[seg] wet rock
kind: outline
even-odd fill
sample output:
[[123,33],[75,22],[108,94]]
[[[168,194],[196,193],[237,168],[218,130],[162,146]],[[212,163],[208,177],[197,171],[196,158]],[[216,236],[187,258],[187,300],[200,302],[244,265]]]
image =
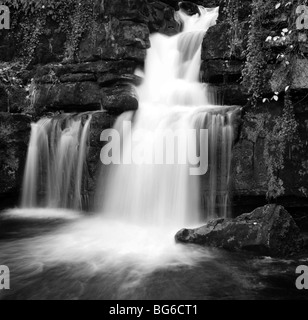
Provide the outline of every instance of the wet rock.
[[131,20],[137,22],[146,22],[147,18],[145,14],[146,10],[146,1],[142,0],[100,0],[101,14],[105,16],[111,16],[115,17],[120,20]]
[[228,23],[222,22],[210,28],[204,38],[202,50],[202,58],[201,73],[203,82],[208,83],[214,86],[220,103],[228,105],[246,105],[249,94],[241,84],[242,70],[243,70],[245,58],[243,54],[245,50],[247,31],[243,23],[238,31],[236,45],[232,44],[230,30],[230,26]]
[[0,147],[1,151],[0,156],[0,202],[3,204],[10,197],[18,198],[22,183],[23,173],[27,151],[27,147],[30,135],[30,124],[31,120],[28,116],[22,115],[16,115],[0,112]]
[[[177,0],[162,0],[159,2],[161,2],[170,6],[177,10],[179,9],[179,1]],[[157,1],[155,1],[149,0],[150,3],[155,2]]]
[[270,82],[272,92],[284,92],[286,87],[288,86],[292,89],[298,90],[299,89],[308,89],[308,64],[306,59],[295,59],[291,63],[292,77],[292,81],[291,85],[288,79],[285,78],[286,69],[284,65],[282,64],[274,70]]
[[117,116],[112,115],[109,113],[105,111],[98,111],[100,112],[95,112],[92,116],[92,118],[90,126],[90,139],[89,137],[90,145],[91,147],[100,149],[103,145],[103,144],[100,140],[100,138],[102,131],[108,129],[112,128],[117,118]]
[[[59,81],[63,83],[66,82],[82,82],[91,81],[95,81],[96,79],[95,75],[90,73],[78,73],[76,74],[69,74],[63,75],[59,77]],[[48,83],[48,76],[45,82],[46,83]]]
[[35,104],[35,110],[39,113],[41,111],[54,110],[52,111],[61,110],[67,112],[80,112],[102,110],[107,110],[113,113],[120,113],[131,110],[136,110],[138,107],[138,100],[134,88],[129,85],[122,85],[111,87],[102,87],[96,82],[77,82],[73,83],[45,84],[39,84]]
[[191,16],[197,14],[201,15],[201,13],[198,6],[194,3],[189,1],[184,1],[179,3],[179,7],[189,15]]
[[90,199],[89,203],[94,203],[95,192],[97,189],[97,183],[99,179],[101,172],[101,165],[100,154],[104,144],[100,139],[102,132],[105,130],[113,128],[115,122],[117,117],[105,111],[100,111],[93,114],[90,127],[89,148],[87,160],[88,176],[87,186],[87,191]]
[[234,251],[235,250],[245,250],[254,252],[258,254],[281,257],[293,255],[301,251],[304,243],[298,227],[291,216],[283,207],[275,205],[266,205],[268,206],[258,208],[251,213],[244,214],[235,219],[223,219],[213,220],[201,228],[193,230],[184,229],[178,232],[176,236],[176,241],[184,243],[192,243],[196,244],[216,247]]
[[45,109],[59,110],[70,111],[81,111],[101,110],[101,103],[102,95],[100,86],[95,82],[78,82],[76,83],[45,84],[38,85],[38,91],[35,104],[35,108],[38,112]]
[[[103,74],[114,73],[122,74],[123,73],[132,73],[135,69],[136,65],[134,61],[128,60],[112,61],[108,61],[100,60],[102,61],[89,62],[85,62],[77,64],[50,64],[39,67],[36,71],[35,78],[36,82],[51,83],[61,80],[60,77],[64,76],[66,77],[79,75],[80,76],[87,76],[92,73],[96,78]],[[79,81],[82,79],[76,79]]]
[[5,87],[0,84],[0,112],[7,112],[8,106],[8,100],[9,98],[7,93]]
[[232,105],[245,106],[247,103],[249,96],[249,95],[243,86],[242,86],[238,83],[227,83],[223,84],[215,84],[210,86],[212,91],[214,92],[217,100],[218,104],[225,105]]
[[214,60],[209,60],[202,63],[201,69],[203,74],[202,77],[204,82],[213,84],[230,83],[240,82],[241,74],[242,76],[243,63],[238,60],[228,60],[216,59]]
[[[269,164],[268,158],[266,155],[266,143],[271,137],[275,120],[282,115],[283,105],[283,100],[276,102],[263,103],[259,108],[255,108],[247,113],[242,126],[240,139],[234,147],[233,151],[232,170],[232,190],[235,197],[265,197],[269,189],[269,176],[268,172]],[[303,94],[298,96],[293,96],[295,116],[298,124],[298,129],[297,138],[292,142],[287,142],[286,151],[283,155],[284,168],[275,174],[283,182],[284,194],[278,199],[288,207],[301,207],[307,205],[308,187],[308,166],[306,150],[306,146],[308,142],[308,99],[304,97]],[[284,152],[275,146],[275,153]],[[302,101],[298,105],[295,101]],[[291,198],[295,198],[291,202]]]
[[227,36],[229,32],[230,28],[229,23],[221,23],[209,29],[205,36],[203,41],[202,54],[202,60],[206,61],[208,60],[225,59],[230,58],[230,41],[231,39]]
[[133,87],[128,85],[129,86],[117,86],[109,88],[104,88],[103,92],[102,107],[103,110],[106,110],[113,114],[119,114],[126,111],[133,111],[138,109],[139,104],[136,92]]
[[119,74],[108,73],[101,75],[97,80],[97,82],[102,86],[107,86],[121,83],[125,84],[132,84],[136,86],[140,85],[142,82],[142,78],[136,75],[132,74]]
[[174,35],[180,32],[181,27],[179,23],[175,20],[175,11],[174,7],[178,9],[177,5],[177,1],[175,1],[176,5],[168,4],[164,2],[160,1],[152,1],[148,6],[148,25],[151,33],[156,33],[156,32],[168,35]]
[[139,62],[143,62],[146,54],[146,49],[150,47],[149,36],[149,30],[147,24],[130,21],[121,21],[116,18],[112,17],[102,25],[94,35],[91,33],[87,34],[82,40],[79,47],[78,57],[80,61],[111,60],[116,60],[127,59]]
[[48,21],[45,28],[43,34],[39,38],[37,48],[36,48],[34,57],[31,63],[32,65],[41,64],[45,64],[53,62],[59,62],[63,59],[65,51],[65,44],[67,40],[65,33],[57,31],[58,26],[55,22]]

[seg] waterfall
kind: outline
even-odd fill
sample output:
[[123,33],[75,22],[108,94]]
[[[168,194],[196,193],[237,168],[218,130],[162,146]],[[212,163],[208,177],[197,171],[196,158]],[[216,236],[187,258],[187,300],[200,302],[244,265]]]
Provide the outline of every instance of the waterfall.
[[85,117],[82,115],[77,116],[65,114],[51,119],[45,118],[32,125],[31,135],[27,158],[23,184],[22,207],[27,208],[43,207],[56,208],[64,208],[81,209],[84,203],[83,194],[83,179],[85,172],[85,168],[87,153],[87,143],[91,119],[91,115]]
[[[200,14],[189,16],[181,9],[177,14],[177,19],[182,21],[184,31],[173,37],[156,34],[151,36],[152,47],[148,51],[144,72],[137,69],[136,73],[142,73],[144,80],[138,91],[140,109],[136,112],[126,112],[119,117],[114,128],[115,132],[119,133],[121,142],[111,152],[113,158],[119,155],[119,163],[112,163],[109,152],[102,152],[101,160],[109,165],[103,166],[103,173],[97,188],[97,207],[103,215],[117,220],[154,225],[169,225],[181,227],[200,223],[212,218],[229,216],[229,191],[233,135],[233,122],[234,108],[213,105],[210,92],[205,84],[200,83],[201,47],[204,36],[208,29],[215,24],[218,16],[218,8],[210,9],[199,7]],[[88,114],[74,115],[64,114],[51,119],[46,118],[33,125],[24,177],[22,204],[24,208],[39,207],[81,209],[85,206],[87,167],[87,144],[92,116]]]
[[[105,168],[108,172],[107,179],[105,174],[101,182],[99,197],[99,206],[105,215],[117,219],[137,223],[145,223],[149,225],[164,225],[181,226],[198,224],[210,218],[227,217],[229,213],[229,189],[233,132],[233,109],[211,105],[210,96],[205,85],[199,82],[201,58],[201,47],[204,36],[208,29],[215,24],[218,16],[218,8],[208,9],[200,7],[201,15],[188,16],[182,9],[178,14],[184,25],[183,32],[171,38],[160,34],[151,35],[152,47],[148,51],[145,67],[143,84],[137,89],[140,100],[140,107],[136,113],[128,112],[119,117],[114,129],[121,134],[123,143],[115,153],[121,155],[122,163]],[[157,164],[153,159],[157,146],[162,147],[165,158],[167,153],[166,140],[170,135],[170,131],[174,133],[180,131],[182,146],[173,143],[174,163]],[[192,164],[187,160],[191,153],[200,153],[200,148],[206,148],[209,171],[201,176],[190,174]],[[132,156],[132,150],[138,151],[139,157],[138,163],[123,163]],[[200,131],[204,129],[208,130],[207,140],[202,139]],[[195,141],[191,140],[191,129],[197,132]],[[131,132],[127,129],[132,122]],[[190,143],[183,147],[183,141]],[[126,139],[129,134],[132,139]],[[106,152],[105,157],[109,156]]]
[[[98,286],[119,297],[120,291],[131,297],[141,281],[149,282],[157,271],[180,270],[179,277],[189,269],[201,262],[206,264],[214,257],[207,249],[178,245],[174,240],[174,236],[179,229],[199,226],[208,219],[228,216],[230,200],[229,190],[234,129],[233,124],[237,111],[235,107],[217,106],[211,98],[212,90],[200,82],[201,48],[205,32],[216,23],[218,9],[206,9],[199,7],[200,14],[189,16],[182,10],[176,14],[183,24],[183,32],[172,37],[156,34],[151,36],[152,47],[148,52],[144,71],[135,71],[143,75],[144,81],[137,89],[139,100],[139,109],[135,112],[126,112],[119,116],[113,128],[101,132],[101,146],[96,138],[100,118],[91,113],[79,114],[63,114],[41,120],[33,124],[24,176],[22,207],[7,213],[10,217],[39,219],[71,220],[60,227],[45,233],[45,221],[39,230],[40,234],[33,237],[21,237],[18,245],[14,244],[12,258],[17,251],[25,254],[18,258],[18,270],[26,270],[23,274],[29,274],[28,263],[41,266],[72,266],[90,279],[99,279]],[[87,203],[86,195],[93,190],[93,180],[96,176],[97,182],[94,203]],[[82,215],[77,212],[91,207],[97,211],[95,216]],[[96,175],[95,161],[103,166],[101,176]],[[93,157],[100,152],[100,157]],[[201,263],[196,270],[201,270]],[[213,268],[217,267],[216,260]]]

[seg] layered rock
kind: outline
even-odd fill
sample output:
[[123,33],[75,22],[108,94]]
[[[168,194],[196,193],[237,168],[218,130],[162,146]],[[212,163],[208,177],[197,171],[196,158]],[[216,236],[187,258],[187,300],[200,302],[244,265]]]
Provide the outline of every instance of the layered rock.
[[[216,94],[218,103],[227,105],[232,104],[242,105],[245,110],[240,134],[233,150],[232,177],[232,183],[231,187],[233,195],[234,213],[239,214],[264,204],[271,195],[272,189],[280,189],[274,197],[278,197],[277,201],[283,205],[302,222],[305,216],[308,205],[308,181],[306,173],[307,157],[304,150],[308,142],[308,135],[307,126],[308,116],[306,108],[307,101],[307,60],[296,55],[289,61],[285,61],[285,56],[279,56],[285,49],[290,39],[288,34],[285,41],[264,41],[270,36],[281,35],[282,29],[287,27],[289,17],[292,21],[296,6],[289,6],[276,11],[274,15],[264,20],[261,36],[264,40],[263,49],[267,60],[266,67],[263,72],[266,80],[263,84],[264,104],[261,100],[256,108],[250,108],[250,100],[251,94],[242,83],[242,74],[246,61],[246,54],[251,8],[251,0],[240,2],[236,17],[231,22],[227,14],[225,3],[221,3],[219,22],[209,30],[204,39],[202,54],[202,75],[203,81],[209,83]],[[292,142],[287,142],[286,147],[282,149],[277,138],[276,146],[271,140],[270,151],[267,145],[273,134],[279,135],[290,120],[281,120],[285,109],[284,96],[287,87],[294,107],[295,117],[298,127]],[[298,47],[303,58],[306,54],[307,49],[305,32],[293,31],[292,36],[298,39]],[[274,172],[275,178],[274,184],[271,170],[272,163],[281,161],[281,155],[284,163],[279,164],[280,169]],[[278,117],[282,123],[279,133],[273,131]],[[294,134],[290,127],[290,135]]]
[[216,91],[219,98],[218,102],[225,105],[246,105],[249,95],[247,91],[241,84],[242,71],[244,67],[245,59],[245,51],[247,43],[248,29],[249,28],[248,17],[243,14],[243,11],[249,10],[251,1],[246,1],[242,2],[239,8],[239,20],[237,21],[236,32],[232,31],[230,23],[225,16],[225,7],[221,2],[220,15],[218,24],[210,29],[205,36],[203,41],[202,56],[202,62],[201,71],[203,81],[210,84],[212,88]]
[[0,184],[0,207],[3,207],[8,204],[10,205],[16,203],[18,201],[19,191],[21,190],[24,166],[27,153],[28,142],[30,135],[30,124],[31,120],[28,116],[20,115],[12,115],[8,113],[0,113],[0,147],[1,151],[0,158],[0,177],[1,175]]
[[184,229],[178,232],[176,236],[177,241],[183,243],[190,243],[221,248],[234,251],[239,250],[251,251],[261,255],[267,255],[275,257],[283,257],[293,255],[300,252],[303,248],[304,242],[299,229],[291,216],[283,207],[275,205],[267,205],[267,206],[259,208],[248,214],[244,214],[233,220],[229,219],[222,219],[210,221],[204,226],[198,229],[192,230]]

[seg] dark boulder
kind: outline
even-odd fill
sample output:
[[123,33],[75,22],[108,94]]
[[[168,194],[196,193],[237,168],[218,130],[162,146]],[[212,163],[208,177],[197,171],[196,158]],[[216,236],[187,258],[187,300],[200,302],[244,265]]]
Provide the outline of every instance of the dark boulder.
[[191,243],[221,248],[233,251],[238,250],[245,250],[255,252],[262,255],[277,256],[289,256],[298,253],[303,247],[303,240],[298,227],[291,216],[282,206],[271,205],[259,208],[248,214],[244,214],[235,219],[220,219],[211,221],[201,228],[193,230],[184,229],[178,232],[176,236],[176,241],[184,243]]

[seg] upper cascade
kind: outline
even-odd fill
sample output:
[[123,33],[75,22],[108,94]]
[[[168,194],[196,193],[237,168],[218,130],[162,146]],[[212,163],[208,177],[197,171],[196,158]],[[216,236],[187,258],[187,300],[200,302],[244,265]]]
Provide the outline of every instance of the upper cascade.
[[182,9],[176,13],[178,18],[183,22],[183,30],[180,34],[170,37],[159,34],[155,34],[151,36],[151,47],[148,51],[147,58],[145,63],[144,80],[143,84],[138,90],[141,106],[143,102],[160,103],[169,105],[202,106],[209,104],[209,100],[206,91],[206,86],[200,83],[201,47],[202,42],[205,34],[210,27],[215,25],[219,14],[219,7],[211,9],[204,8],[199,6],[200,13],[190,16]]

